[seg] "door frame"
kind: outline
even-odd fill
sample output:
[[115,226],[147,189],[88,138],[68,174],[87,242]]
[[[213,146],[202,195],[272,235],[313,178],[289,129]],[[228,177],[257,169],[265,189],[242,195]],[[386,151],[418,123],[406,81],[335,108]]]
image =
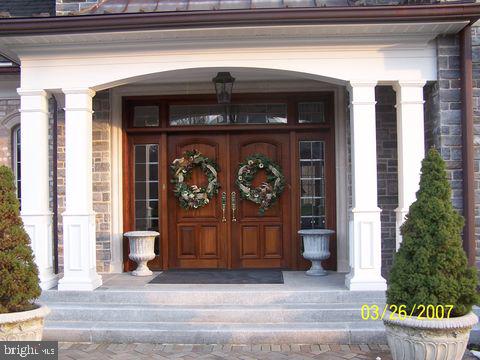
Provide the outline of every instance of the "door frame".
[[[121,98],[122,138],[122,149],[123,163],[122,168],[123,212],[123,232],[133,231],[133,209],[132,204],[133,186],[132,155],[132,139],[159,139],[159,168],[168,169],[168,134],[185,133],[206,133],[210,134],[252,131],[263,131],[269,134],[281,132],[289,132],[291,154],[296,154],[290,158],[292,180],[298,179],[298,151],[297,146],[299,135],[317,133],[326,139],[329,146],[329,160],[332,177],[330,188],[332,192],[330,197],[333,203],[330,210],[331,216],[326,217],[334,230],[336,223],[335,141],[336,99],[337,90],[325,90],[325,91],[311,92],[242,93],[233,95],[232,104],[245,102],[252,103],[279,102],[287,104],[287,124],[269,124],[181,126],[169,126],[168,121],[168,105],[173,103],[178,104],[216,104],[216,96],[211,94],[203,95],[165,95],[125,96]],[[160,108],[160,122],[158,127],[138,128],[131,126],[131,109],[138,104],[158,104]],[[315,124],[298,124],[298,102],[324,101],[326,105],[325,110],[326,122]],[[292,257],[287,261],[292,269],[304,269],[307,265],[300,253],[300,242],[297,232],[298,228],[299,206],[299,201],[297,206],[292,206],[291,242],[292,246]],[[168,228],[168,216],[161,216],[159,211],[161,265],[164,270],[169,269]],[[169,204],[167,191],[170,191],[169,171],[160,171],[159,180],[159,207],[167,210]],[[134,263],[128,259],[129,246],[127,241],[124,237],[123,242],[123,265],[124,271],[132,271]],[[291,205],[298,196],[298,186],[294,186],[291,193]],[[335,270],[337,265],[337,259],[334,250],[331,257]],[[332,241],[336,251],[337,245],[336,241]]]

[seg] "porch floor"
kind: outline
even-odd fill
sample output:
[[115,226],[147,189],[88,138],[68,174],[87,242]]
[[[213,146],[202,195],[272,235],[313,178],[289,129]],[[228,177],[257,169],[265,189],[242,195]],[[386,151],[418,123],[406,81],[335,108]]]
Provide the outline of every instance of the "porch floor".
[[327,276],[307,276],[304,271],[282,271],[284,279],[284,284],[183,284],[148,284],[151,280],[162,272],[156,272],[151,276],[139,277],[133,276],[129,273],[113,274],[102,274],[103,281],[103,285],[95,291],[101,291],[108,290],[113,291],[132,290],[136,289],[141,290],[155,291],[170,290],[213,291],[226,291],[230,290],[241,291],[250,291],[260,289],[263,291],[288,290],[299,290],[306,291],[310,290],[321,291],[348,291],[345,285],[345,273],[330,272]]

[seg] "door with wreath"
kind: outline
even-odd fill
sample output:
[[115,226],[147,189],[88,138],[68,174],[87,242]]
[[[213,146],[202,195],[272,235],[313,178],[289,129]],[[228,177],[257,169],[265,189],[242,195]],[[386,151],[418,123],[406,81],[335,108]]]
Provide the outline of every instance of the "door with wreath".
[[[290,175],[289,134],[259,135],[245,134],[192,135],[180,135],[170,136],[168,146],[172,177],[169,192],[169,236],[168,247],[170,268],[285,268],[290,266],[291,249],[290,234],[291,227],[290,204]],[[252,172],[254,176],[244,176]]]

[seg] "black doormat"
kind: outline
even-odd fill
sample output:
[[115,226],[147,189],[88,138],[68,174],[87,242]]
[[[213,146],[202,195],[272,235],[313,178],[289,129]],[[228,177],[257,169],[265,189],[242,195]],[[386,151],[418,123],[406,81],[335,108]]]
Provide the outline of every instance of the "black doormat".
[[168,270],[160,274],[150,281],[151,284],[284,284],[282,270],[267,269],[265,270],[249,270]]

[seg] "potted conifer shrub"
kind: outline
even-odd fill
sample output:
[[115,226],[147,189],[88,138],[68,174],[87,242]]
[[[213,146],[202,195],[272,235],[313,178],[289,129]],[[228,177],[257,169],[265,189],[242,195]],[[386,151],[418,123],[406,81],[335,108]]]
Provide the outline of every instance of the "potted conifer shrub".
[[49,313],[48,308],[35,304],[34,300],[40,296],[41,292],[39,285],[38,270],[34,262],[32,250],[30,246],[30,240],[24,228],[19,213],[19,204],[16,194],[13,174],[7,166],[0,166],[0,341],[39,341],[42,337],[44,317]]
[[462,246],[462,232],[464,220],[453,207],[451,201],[451,190],[446,174],[444,161],[435,149],[430,149],[422,164],[420,187],[417,193],[417,200],[411,205],[405,222],[401,228],[403,241],[395,256],[388,283],[387,298],[388,310],[384,317],[388,342],[394,359],[422,360],[426,359],[458,360],[462,359],[468,340],[471,329],[479,319],[470,311],[478,299],[476,291],[477,280],[476,269],[468,266],[467,258]]

